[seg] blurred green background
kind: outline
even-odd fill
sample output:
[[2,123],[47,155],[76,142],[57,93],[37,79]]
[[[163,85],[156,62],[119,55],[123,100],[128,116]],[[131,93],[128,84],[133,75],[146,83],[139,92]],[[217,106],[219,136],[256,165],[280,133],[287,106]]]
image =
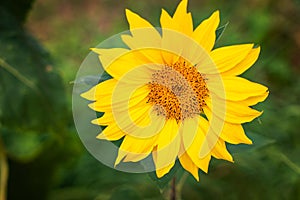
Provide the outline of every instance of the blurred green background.
[[[91,48],[112,35],[128,29],[124,9],[128,8],[140,14],[158,27],[161,7],[173,14],[179,0],[126,0],[122,1],[112,0],[35,0],[1,0],[0,5],[0,161],[1,173],[0,200],[4,200],[5,188],[7,188],[7,199],[14,200],[22,199],[39,200],[47,199],[51,200],[162,199],[166,192],[162,195],[158,186],[147,174],[129,174],[113,170],[101,164],[86,151],[79,139],[73,123],[71,106],[72,84],[81,63]],[[267,85],[271,93],[267,100],[255,107],[264,111],[262,117],[244,126],[247,133],[255,144],[250,148],[243,146],[229,147],[234,156],[235,164],[213,159],[209,169],[209,174],[200,174],[200,182],[196,182],[192,176],[188,176],[182,187],[181,195],[182,199],[300,199],[300,50],[300,0],[244,0],[240,1],[230,0],[190,0],[189,9],[193,14],[195,24],[206,18],[216,9],[221,10],[221,25],[230,22],[217,46],[254,42],[262,47],[260,58],[253,67],[243,75],[247,78]]]

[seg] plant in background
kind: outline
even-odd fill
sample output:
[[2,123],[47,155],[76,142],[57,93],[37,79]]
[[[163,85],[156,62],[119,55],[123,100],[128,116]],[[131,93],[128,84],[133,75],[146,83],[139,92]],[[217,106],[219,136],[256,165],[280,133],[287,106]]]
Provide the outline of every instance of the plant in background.
[[130,34],[123,34],[122,39],[128,48],[97,48],[91,49],[97,53],[104,69],[112,78],[99,83],[81,96],[91,101],[90,107],[95,111],[104,113],[104,115],[92,121],[95,124],[107,127],[96,138],[112,141],[121,140],[117,157],[114,164],[116,166],[122,162],[137,162],[151,156],[153,160],[157,177],[161,178],[170,171],[178,158],[182,167],[199,180],[198,169],[207,173],[211,157],[222,159],[233,162],[233,158],[226,148],[226,143],[237,144],[253,144],[244,132],[242,124],[251,121],[263,113],[250,107],[264,100],[268,95],[268,89],[264,86],[245,79],[239,76],[253,65],[259,56],[260,48],[250,44],[243,44],[223,47],[214,49],[215,42],[224,28],[218,29],[219,23],[219,11],[215,12],[194,29],[191,13],[187,12],[187,0],[181,1],[172,17],[163,9],[160,18],[161,28],[155,28],[147,21],[131,11],[125,10],[130,29]]

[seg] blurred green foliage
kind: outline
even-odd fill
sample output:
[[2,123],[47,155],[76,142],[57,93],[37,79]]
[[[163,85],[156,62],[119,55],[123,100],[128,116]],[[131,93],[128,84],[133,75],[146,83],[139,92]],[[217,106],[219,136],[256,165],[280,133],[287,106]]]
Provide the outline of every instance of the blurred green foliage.
[[7,188],[8,192],[7,199],[45,199],[55,172],[58,166],[69,159],[68,157],[74,155],[76,147],[69,129],[70,115],[66,101],[65,91],[63,81],[52,65],[50,59],[49,55],[40,45],[23,27],[24,18],[30,9],[31,1],[14,1],[14,5],[11,1],[1,1],[0,8],[0,92],[0,137],[2,148],[0,153],[5,155],[6,160],[0,162],[7,162],[9,167],[8,184]]
[[[179,1],[145,0],[141,1],[93,0],[66,0],[62,1],[39,0],[35,3],[24,28],[23,23],[31,4],[31,0],[24,0],[17,6],[9,1],[3,0],[0,4],[0,118],[0,136],[9,165],[8,199],[49,199],[53,200],[110,199],[163,199],[158,186],[145,174],[128,174],[111,169],[101,164],[86,152],[75,133],[71,112],[71,84],[82,61],[89,52],[89,48],[95,46],[106,38],[128,28],[124,9],[129,8],[145,17],[155,25],[159,26],[159,17],[162,7],[172,14]],[[257,120],[244,126],[246,131],[254,142],[253,146],[229,146],[234,156],[235,164],[213,159],[209,169],[209,174],[200,174],[200,182],[196,182],[189,174],[181,192],[182,199],[300,199],[300,77],[300,2],[296,0],[275,1],[269,0],[252,0],[234,1],[206,0],[200,1],[190,0],[189,9],[193,14],[195,26],[218,8],[221,12],[221,25],[229,23],[217,46],[249,42],[254,42],[262,47],[261,55],[257,63],[243,75],[250,79],[267,85],[271,91],[267,101],[257,106],[264,114]],[[50,54],[29,34],[27,29],[43,44]]]

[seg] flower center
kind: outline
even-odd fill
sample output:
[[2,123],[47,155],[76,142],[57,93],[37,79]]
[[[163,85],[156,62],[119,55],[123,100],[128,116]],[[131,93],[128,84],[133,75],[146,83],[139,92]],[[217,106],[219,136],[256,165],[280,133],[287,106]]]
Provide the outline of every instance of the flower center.
[[206,106],[204,99],[209,96],[209,92],[206,85],[205,80],[201,74],[197,70],[194,66],[188,64],[184,60],[180,60],[171,66],[165,66],[163,69],[155,71],[152,75],[152,81],[149,83],[150,91],[148,95],[148,103],[154,104],[154,110],[158,113],[156,114],[164,116],[168,119],[174,119],[178,122],[187,118],[203,113],[203,106]]

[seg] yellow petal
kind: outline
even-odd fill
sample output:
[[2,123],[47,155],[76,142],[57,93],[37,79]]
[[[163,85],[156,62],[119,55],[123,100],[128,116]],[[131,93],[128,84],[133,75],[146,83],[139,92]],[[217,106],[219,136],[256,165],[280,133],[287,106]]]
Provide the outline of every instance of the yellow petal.
[[[176,50],[180,48],[180,44],[175,45],[175,44],[174,41],[177,41],[177,37],[180,33],[176,31],[174,31],[179,29],[179,25],[173,21],[173,20],[169,15],[164,9],[162,9],[161,18],[160,16],[160,21],[162,29],[162,49],[163,51],[161,53],[165,63],[170,66],[174,63],[176,62],[176,61],[179,57]],[[175,50],[174,51],[174,46],[175,46]]]
[[94,48],[93,51],[99,54],[99,59],[104,69],[112,76],[116,79],[118,80],[128,73],[135,69],[139,67],[144,66],[149,63],[149,60],[146,59],[146,60],[139,56],[142,52],[144,50],[130,50],[118,48],[106,49],[98,49]]
[[158,159],[157,156],[158,154],[157,149],[157,145],[152,152],[152,155],[156,170],[156,174],[158,178],[160,178],[164,176],[166,174],[171,170],[175,163],[175,160],[163,167],[159,167],[155,164],[158,163]]
[[99,118],[92,120],[92,123],[98,125],[106,126],[114,123],[114,118],[112,112],[105,112],[104,115]]
[[130,27],[130,31],[132,35],[132,36],[127,35],[123,35],[122,38],[125,43],[132,49],[141,48],[147,48],[154,47],[159,48],[161,43],[161,37],[157,30],[146,20],[142,18],[138,15],[134,13],[127,9],[126,10],[126,16]]
[[231,155],[228,151],[226,147],[226,146],[225,142],[221,139],[219,139],[212,151],[212,156],[218,159],[221,159],[226,160],[232,162],[233,162],[233,159]]
[[256,47],[258,48],[251,49],[251,50],[248,54],[242,61],[232,68],[227,71],[223,72],[222,75],[239,75],[243,73],[253,65],[258,58],[260,53],[260,47]]
[[191,13],[187,13],[187,8],[188,0],[182,0],[179,4],[173,16],[173,21],[179,25],[177,27],[180,29],[175,29],[175,30],[183,33],[187,35],[191,35],[193,31],[193,22],[192,18]]
[[219,18],[219,11],[215,11],[210,17],[202,22],[195,30],[192,35],[192,38],[199,43],[199,45],[209,52],[211,51],[214,45],[216,38],[216,34],[215,32],[219,24],[220,19]]
[[173,16],[173,19],[163,8],[162,11],[160,21],[161,26],[162,28],[163,36],[165,36],[164,34],[164,30],[167,29],[168,29],[184,34],[189,36],[192,34],[193,30],[193,23],[191,13],[187,13],[187,0],[184,0],[180,2]]
[[[157,116],[157,113],[152,111],[152,106],[147,104],[142,105],[142,103],[140,106],[136,106],[136,108],[129,108],[129,116],[126,111],[120,113],[116,116],[115,117],[119,126],[123,131],[129,135],[140,138],[150,138],[153,136],[158,135],[163,128],[165,124],[165,117],[159,116]],[[135,110],[132,109],[137,109]]]
[[147,125],[151,122],[149,114],[151,110],[152,106],[148,104],[147,104],[145,100],[142,101],[136,105],[129,107],[128,106],[128,110],[120,111],[118,110],[113,112],[109,115],[107,116],[107,120],[105,119],[106,115],[96,121],[99,123],[100,122],[109,122],[112,117],[115,124],[116,122],[120,129],[122,129],[125,133],[129,134],[133,134],[134,130],[139,127],[141,128]]
[[157,137],[158,136],[154,136],[150,138],[144,139],[146,138],[139,138],[128,135],[126,135],[119,149],[118,155],[115,164],[116,166],[125,156],[124,162],[137,162],[147,157],[152,151],[154,147]]
[[229,46],[218,48],[214,50],[210,53],[210,55],[212,59],[218,68],[219,72],[221,73],[229,70],[236,66],[239,63],[248,55],[251,50],[253,46],[253,44],[245,44],[241,45],[237,45]]
[[[185,151],[190,149],[190,148],[193,143],[197,143],[197,144],[193,146],[197,146],[198,144],[198,150],[200,150],[202,144],[204,139],[205,135],[201,133],[199,135],[198,131],[199,127],[198,128],[199,120],[200,120],[199,117],[194,117],[192,118],[188,118],[186,119],[181,123],[180,130],[179,129],[182,138],[183,146]],[[194,148],[193,150],[195,150]]]
[[167,173],[170,168],[170,166],[173,166],[179,152],[180,146],[180,141],[179,128],[177,123],[175,119],[170,119],[166,121],[165,125],[161,131],[158,136],[157,145],[157,151],[153,154],[153,158],[156,169],[161,170],[163,170],[163,173]]
[[248,98],[242,101],[242,103],[247,105],[250,106],[254,105],[265,100],[268,96],[269,95],[269,91],[268,91],[263,94],[259,96],[251,97]]
[[224,121],[235,124],[239,124],[249,122],[251,121],[262,114],[262,112],[260,112],[247,106],[247,105],[240,102],[234,102],[222,100],[217,97],[212,97],[215,98],[215,102],[213,106],[209,98],[205,101],[207,105],[208,106],[203,108],[203,109],[206,115],[209,117],[215,116],[219,118]]
[[105,70],[108,69],[106,68],[112,64],[115,60],[119,58],[123,55],[127,54],[130,51],[127,49],[121,48],[103,49],[95,48],[91,48],[92,51],[98,54],[99,54],[99,58],[102,65]]
[[153,28],[153,26],[146,20],[141,17],[137,14],[133,12],[128,9],[125,10],[127,19],[129,24],[130,29],[147,28]]
[[220,87],[220,84],[223,84],[225,91],[226,99],[232,101],[239,101],[244,100],[250,97],[260,96],[264,94],[268,91],[268,88],[262,85],[248,80],[240,77],[233,77],[229,76],[231,77],[222,77],[222,82],[224,83],[221,83],[218,81],[208,80],[207,83],[209,84],[209,88],[211,92],[212,92],[220,97],[222,97],[224,91],[222,91],[223,87]]
[[124,132],[122,132],[117,125],[118,124],[112,124],[108,126],[95,138],[102,139],[111,141],[115,141],[120,139],[124,136],[125,136]]
[[162,30],[166,29],[170,29],[175,31],[179,29],[179,24],[174,22],[174,21],[170,15],[163,9],[162,10],[160,18],[160,22]]
[[169,173],[170,169],[171,170],[175,163],[175,161],[169,164],[165,167],[157,169],[156,170],[156,174],[158,178],[160,178],[164,176],[165,174]]
[[[218,141],[220,137],[221,138],[227,142],[234,144],[238,144],[242,143],[247,144],[252,144],[251,140],[245,135],[243,128],[241,124],[235,124],[229,123],[224,121],[224,119],[221,119],[216,116],[212,116],[212,114],[208,112],[207,117],[209,118],[209,127],[212,129],[213,133],[217,138]],[[215,145],[216,141],[213,142],[215,143],[211,145]],[[207,114],[207,111],[205,111],[206,112]]]
[[149,88],[146,85],[139,87],[126,84],[118,84],[114,89],[114,90],[107,93],[107,96],[104,96],[98,99],[97,100],[96,102],[89,104],[89,107],[96,111],[101,112],[112,111],[117,113],[118,112],[124,111],[128,110],[128,107],[131,107],[137,104],[146,98],[149,92]]
[[220,135],[220,139],[221,138],[227,142],[233,144],[242,144],[240,143],[248,144],[252,144],[252,142],[246,135],[242,126],[243,125],[238,124],[224,123],[223,129]]
[[106,96],[111,94],[111,93],[114,89],[117,83],[117,80],[114,79],[110,79],[100,83],[93,87],[89,90],[88,91],[81,94],[81,97],[85,98],[91,101],[92,101],[98,100]]
[[182,154],[179,158],[179,160],[183,168],[192,174],[197,181],[199,181],[199,177],[198,168],[191,159],[187,153]]
[[192,160],[196,165],[199,168],[203,171],[207,173],[210,160],[210,154],[208,154],[202,158],[199,157],[200,151],[203,147],[206,136],[207,131],[202,131],[209,126],[202,123],[204,123],[208,124],[208,123],[205,119],[200,116],[196,117],[189,119],[184,120],[182,127],[183,127],[182,130],[181,135],[183,139],[184,148],[187,153]]

